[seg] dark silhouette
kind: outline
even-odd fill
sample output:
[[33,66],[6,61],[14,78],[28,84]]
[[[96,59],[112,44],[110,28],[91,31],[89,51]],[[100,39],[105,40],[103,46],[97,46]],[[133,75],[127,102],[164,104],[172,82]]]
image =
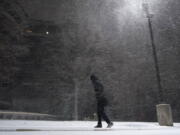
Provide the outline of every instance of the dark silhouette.
[[94,87],[96,97],[97,103],[97,111],[98,121],[97,126],[94,127],[97,128],[101,128],[102,126],[102,118],[106,121],[108,125],[107,128],[109,128],[113,126],[113,124],[108,117],[105,112],[105,108],[104,110],[105,106],[109,105],[108,104],[108,102],[104,95],[104,89],[103,85],[99,82],[98,78],[94,75],[91,75],[90,78]]

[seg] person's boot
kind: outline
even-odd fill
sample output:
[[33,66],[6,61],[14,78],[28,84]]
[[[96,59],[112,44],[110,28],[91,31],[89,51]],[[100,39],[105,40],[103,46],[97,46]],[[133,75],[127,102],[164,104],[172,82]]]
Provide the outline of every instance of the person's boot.
[[99,124],[94,127],[95,128],[102,128],[102,124]]
[[111,128],[113,125],[113,123],[111,121],[109,124],[108,122],[107,128]]

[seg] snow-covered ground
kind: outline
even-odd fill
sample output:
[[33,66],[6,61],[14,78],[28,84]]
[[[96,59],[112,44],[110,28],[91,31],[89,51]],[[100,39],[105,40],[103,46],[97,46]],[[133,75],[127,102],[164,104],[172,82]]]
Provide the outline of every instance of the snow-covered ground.
[[105,128],[107,124],[103,123],[104,128],[100,129],[95,129],[93,128],[96,123],[97,122],[87,121],[41,121],[21,120],[0,120],[0,135],[180,135],[180,123],[175,123],[173,127],[159,126],[158,123],[140,122],[114,122],[114,126],[110,129]]

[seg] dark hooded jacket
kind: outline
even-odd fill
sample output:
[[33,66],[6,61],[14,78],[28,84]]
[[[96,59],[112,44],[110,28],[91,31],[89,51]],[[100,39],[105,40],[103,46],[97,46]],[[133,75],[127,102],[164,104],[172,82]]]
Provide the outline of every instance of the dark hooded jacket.
[[104,88],[102,84],[97,80],[93,81],[92,81],[94,88],[97,101],[98,105],[103,106],[107,106],[108,104],[108,102],[106,98],[105,97],[104,92]]

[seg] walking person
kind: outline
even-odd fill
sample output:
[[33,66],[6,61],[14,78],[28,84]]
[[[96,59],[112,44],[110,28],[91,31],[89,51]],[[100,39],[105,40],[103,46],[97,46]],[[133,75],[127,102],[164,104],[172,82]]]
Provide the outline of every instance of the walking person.
[[102,118],[106,121],[108,125],[107,124],[107,128],[111,128],[113,125],[113,124],[108,117],[105,112],[105,108],[108,104],[108,102],[104,95],[104,88],[103,86],[95,75],[91,75],[90,78],[92,83],[94,87],[95,94],[97,102],[97,112],[98,122],[96,126],[94,127],[97,128],[102,128]]

